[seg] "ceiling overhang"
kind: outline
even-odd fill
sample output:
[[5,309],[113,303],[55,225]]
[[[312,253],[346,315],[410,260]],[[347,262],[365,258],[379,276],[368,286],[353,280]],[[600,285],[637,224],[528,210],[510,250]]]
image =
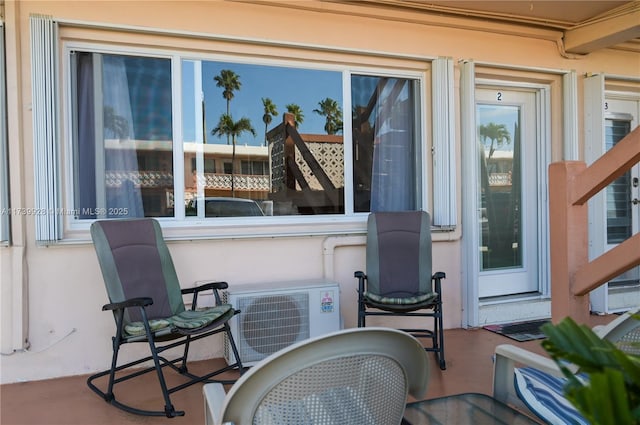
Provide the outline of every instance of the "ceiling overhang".
[[626,13],[615,16],[607,17],[569,29],[564,31],[564,40],[565,50],[570,53],[583,54],[587,54],[599,49],[606,48],[631,41],[640,37],[640,2],[636,2],[633,10]]
[[476,29],[489,22],[498,25],[510,24],[519,26],[525,32],[525,28],[552,31],[561,33],[560,47],[563,52],[575,55],[587,54],[603,48],[612,48],[640,52],[640,1],[615,1],[611,0],[573,1],[560,0],[556,1],[547,1],[531,0],[527,1],[429,0],[321,0],[332,3],[386,9],[387,13],[399,12],[413,13],[419,16],[437,16],[442,19],[458,17],[477,22]]

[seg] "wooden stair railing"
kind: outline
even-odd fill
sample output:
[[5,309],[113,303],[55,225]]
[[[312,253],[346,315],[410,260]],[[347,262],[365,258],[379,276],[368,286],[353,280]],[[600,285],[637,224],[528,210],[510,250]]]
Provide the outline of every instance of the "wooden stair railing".
[[579,323],[587,323],[589,314],[589,292],[607,282],[612,278],[640,264],[640,233],[634,235],[603,255],[589,262],[588,243],[588,200],[609,184],[629,170],[640,161],[640,126],[636,128],[588,168],[582,161],[567,161],[552,163],[549,168],[550,247],[551,261],[551,309],[553,322],[557,322],[566,316],[570,316]]

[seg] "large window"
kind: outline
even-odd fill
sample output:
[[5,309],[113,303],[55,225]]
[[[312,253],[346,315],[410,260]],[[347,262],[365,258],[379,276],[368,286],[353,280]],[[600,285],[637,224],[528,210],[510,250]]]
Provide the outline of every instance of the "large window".
[[350,215],[372,211],[413,210],[423,207],[423,85],[421,73],[357,72],[343,69],[275,64],[251,64],[173,56],[162,57],[86,49],[69,49],[72,123],[71,138],[73,177],[70,187],[76,221],[115,217],[164,217],[188,221],[206,218],[237,216]]

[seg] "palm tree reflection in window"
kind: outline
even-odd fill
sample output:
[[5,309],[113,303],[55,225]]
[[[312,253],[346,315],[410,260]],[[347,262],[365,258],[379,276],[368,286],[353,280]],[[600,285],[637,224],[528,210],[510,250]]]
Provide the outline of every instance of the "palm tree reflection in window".
[[270,98],[262,98],[262,101],[264,109],[263,121],[265,125],[264,140],[264,146],[267,146],[268,141],[267,140],[268,126],[271,124],[273,117],[278,115],[277,107]]
[[[480,235],[481,257],[482,261],[481,270],[517,267],[522,265],[521,223],[520,138],[517,112],[516,113],[513,133],[509,131],[507,125],[490,122],[478,126],[481,180],[480,181],[482,190],[480,194],[481,218],[482,227]],[[513,135],[513,147],[504,149],[504,145],[511,145]],[[488,106],[487,111],[492,109]]]
[[343,130],[342,111],[337,101],[330,98],[326,98],[318,103],[320,109],[314,109],[313,112],[325,117],[326,121],[324,128],[328,135],[338,134],[337,133]]
[[232,147],[231,182],[231,191],[232,197],[235,197],[235,187],[234,183],[235,177],[235,167],[236,145],[236,138],[245,132],[249,132],[255,136],[256,133],[249,119],[244,117],[235,122],[230,114],[223,114],[220,118],[218,125],[211,131],[212,135],[231,137],[233,149]]
[[[104,125],[104,129],[110,131],[113,137],[120,139],[124,139],[128,138],[129,132],[129,123],[127,119],[120,115],[116,114],[114,108],[110,106],[105,106],[103,114]],[[107,138],[109,135],[107,132]]]
[[298,128],[300,124],[304,121],[304,115],[302,109],[299,105],[292,103],[286,105],[287,111],[289,113],[293,114],[295,123],[295,127]]
[[[230,102],[234,95],[234,91],[239,90],[241,87],[240,77],[232,70],[224,69],[226,70],[221,70],[220,74],[214,77],[214,81],[216,82],[216,86],[224,89],[222,95],[225,100],[226,98],[226,115],[230,115]],[[227,134],[227,144],[229,144],[229,138],[230,134]]]
[[511,141],[510,132],[504,124],[498,124],[491,122],[486,125],[479,125],[479,132],[483,145],[486,145],[486,138],[491,141],[489,149],[488,160],[492,157],[495,151],[495,149],[501,147],[504,143],[509,144]]

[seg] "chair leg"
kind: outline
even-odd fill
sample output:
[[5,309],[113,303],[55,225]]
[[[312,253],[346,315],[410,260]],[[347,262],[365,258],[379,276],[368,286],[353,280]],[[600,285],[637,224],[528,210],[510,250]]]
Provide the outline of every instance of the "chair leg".
[[191,337],[190,335],[187,335],[186,339],[185,344],[181,365],[178,369],[179,373],[183,374],[188,372],[187,361]]
[[[108,371],[100,372],[90,376],[87,380],[87,384],[91,390],[103,398],[109,403],[123,410],[136,414],[156,416],[164,415],[170,418],[184,415],[184,411],[176,411],[172,405],[169,397],[169,393],[163,373],[162,368],[152,333],[149,326],[144,309],[142,313],[144,324],[151,352],[151,357],[153,360],[165,401],[165,407],[164,411],[148,411],[135,408],[119,402],[116,398],[113,390],[116,383],[132,378],[153,370],[154,368],[148,368],[144,370],[132,373],[124,377],[116,378],[116,372],[150,359],[149,357],[117,367],[119,349],[122,343],[122,336],[124,309],[119,309],[116,314],[116,323],[117,327],[116,336],[112,338],[113,353],[111,367]],[[107,375],[109,375],[107,391],[103,392],[92,382],[96,379]]]
[[366,308],[366,304],[364,298],[365,285],[366,277],[362,272],[356,272],[355,275],[358,279],[358,327],[365,327]]
[[227,336],[233,352],[239,372],[242,374],[244,373],[244,368],[234,339],[231,332],[230,326],[227,322],[224,325],[225,332]]
[[[153,336],[149,329],[148,335],[150,335],[148,338],[149,345],[155,368],[165,403],[165,408],[164,410],[167,417],[170,418],[177,416],[183,416],[185,411],[176,411],[174,407],[171,402],[169,393],[160,361]],[[145,327],[148,327],[148,323],[145,323]],[[186,357],[186,351],[185,354]]]
[[111,402],[114,398],[113,392],[113,388],[115,383],[115,373],[116,369],[120,343],[116,338],[112,338],[113,351],[111,368],[110,368],[108,385],[107,390],[104,397],[107,402]]
[[366,306],[362,297],[361,293],[359,293],[358,308],[358,327],[365,327],[366,321]]
[[366,325],[365,319],[366,315],[364,308],[359,306],[358,317],[358,327],[365,327]]
[[441,370],[446,370],[446,364],[444,352],[444,346],[443,323],[442,304],[440,300],[437,307],[438,313],[436,317],[434,326],[436,331],[436,335],[433,335],[438,338],[437,344],[438,350],[436,352],[437,358],[439,362],[439,366]]
[[[169,397],[169,391],[165,382],[160,361],[156,347],[150,342],[152,355],[117,367],[118,350],[120,345],[114,337],[114,351],[112,359],[112,368],[92,375],[86,381],[89,388],[101,397],[107,402],[120,409],[134,414],[150,416],[165,416],[170,418],[184,415],[184,411],[176,411],[171,404]],[[161,411],[142,410],[120,402],[116,398],[114,391],[114,385],[149,372],[155,371],[157,372],[165,403],[165,408]],[[154,366],[150,367],[118,377],[115,376],[116,373],[144,363],[149,360],[154,360]],[[94,384],[94,381],[105,376],[109,376],[107,390],[104,392]]]

